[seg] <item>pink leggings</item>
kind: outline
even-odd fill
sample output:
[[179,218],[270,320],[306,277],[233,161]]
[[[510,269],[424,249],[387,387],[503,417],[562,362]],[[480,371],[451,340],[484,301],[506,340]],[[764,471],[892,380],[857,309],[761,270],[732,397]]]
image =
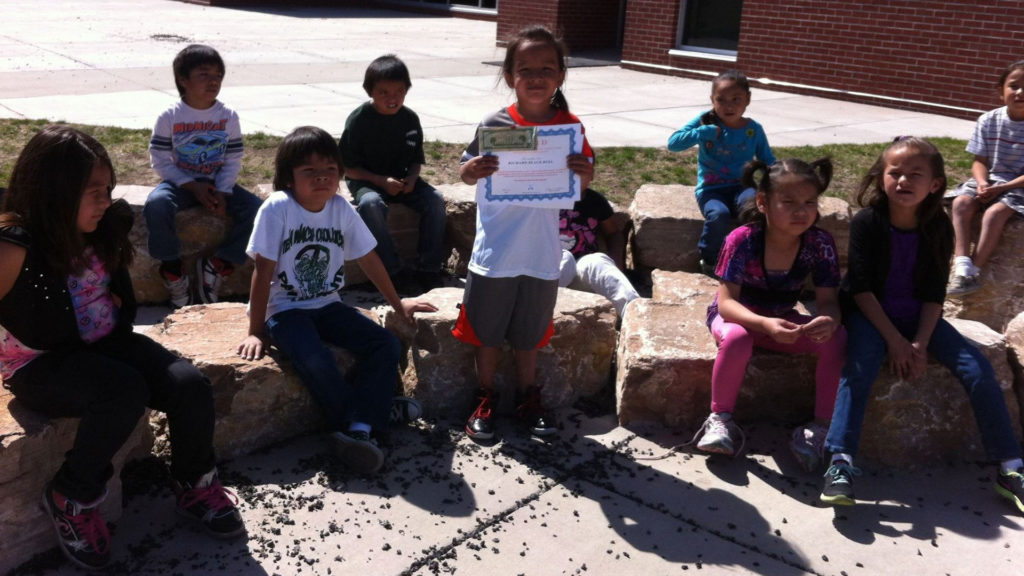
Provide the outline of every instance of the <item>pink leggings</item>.
[[[778,343],[767,334],[748,330],[741,325],[728,322],[716,315],[712,321],[711,332],[719,348],[712,374],[712,394],[711,411],[716,412],[733,412],[746,369],[755,347],[792,354],[812,353],[817,355],[816,380],[815,419],[826,422],[831,420],[841,373],[844,364],[847,336],[843,326],[838,326],[828,341],[817,343],[803,336],[791,344]],[[806,324],[812,317],[794,313],[784,318],[798,324]]]

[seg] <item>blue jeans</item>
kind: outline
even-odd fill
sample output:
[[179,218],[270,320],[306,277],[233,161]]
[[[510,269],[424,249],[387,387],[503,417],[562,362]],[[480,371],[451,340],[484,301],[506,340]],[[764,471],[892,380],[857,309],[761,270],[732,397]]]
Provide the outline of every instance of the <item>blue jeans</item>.
[[739,216],[740,211],[744,204],[755,197],[756,191],[752,188],[745,188],[741,185],[734,185],[702,190],[697,199],[699,208],[705,220],[698,246],[702,261],[708,266],[715,268],[721,247],[729,231],[731,220]]
[[364,181],[353,180],[348,183],[357,206],[357,211],[377,241],[376,251],[389,274],[394,276],[402,267],[387,226],[388,208],[390,204],[400,204],[408,206],[420,215],[418,246],[419,261],[417,266],[419,270],[429,272],[440,272],[442,265],[442,244],[444,233],[446,215],[444,198],[436,189],[422,179],[418,179],[412,193],[393,196],[382,193]]
[[[148,250],[152,257],[163,262],[181,259],[180,242],[176,231],[175,216],[179,211],[189,209],[200,205],[198,201],[191,193],[164,180],[148,196],[143,209],[149,235]],[[247,259],[245,249],[251,234],[255,217],[262,203],[261,199],[240,186],[235,185],[231,194],[226,194],[226,214],[231,217],[233,223],[228,230],[224,240],[213,255],[235,265],[242,265]]]
[[[993,462],[1020,457],[1021,451],[1015,437],[1003,394],[990,364],[978,349],[973,346],[946,320],[940,318],[929,342],[928,353],[955,374],[967,392],[987,455]],[[857,454],[868,399],[873,385],[881,368],[887,347],[884,339],[871,322],[859,312],[853,310],[845,320],[848,335],[847,360],[843,370],[831,425],[825,444],[828,451],[835,453]],[[913,338],[917,325],[901,326],[896,326],[906,338]]]
[[[345,430],[350,422],[365,423],[376,429],[386,427],[398,377],[397,369],[401,353],[401,345],[397,337],[350,306],[336,302],[317,309],[296,309],[279,312],[266,321],[266,330],[275,345],[292,362],[300,378],[324,413],[330,430]],[[343,374],[326,342],[355,353],[357,362],[348,375]]]

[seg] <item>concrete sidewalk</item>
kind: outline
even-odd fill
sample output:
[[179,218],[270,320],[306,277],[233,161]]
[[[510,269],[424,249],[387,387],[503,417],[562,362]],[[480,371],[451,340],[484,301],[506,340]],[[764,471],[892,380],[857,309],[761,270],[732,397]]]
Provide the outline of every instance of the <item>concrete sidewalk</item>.
[[[386,468],[376,478],[358,478],[336,465],[319,437],[301,438],[221,465],[224,480],[238,491],[250,538],[218,543],[176,521],[165,471],[147,461],[133,466],[126,477],[126,511],[114,530],[114,574],[166,575],[177,574],[489,575],[752,574],[950,574],[999,576],[1021,572],[1024,519],[991,489],[993,469],[966,462],[924,472],[903,472],[867,467],[857,482],[858,506],[835,510],[816,503],[822,478],[798,470],[786,447],[788,427],[755,423],[747,426],[748,452],[736,459],[709,458],[683,450],[658,460],[643,460],[689,438],[692,430],[616,426],[611,391],[604,403],[583,405],[559,415],[564,429],[551,443],[536,443],[506,420],[498,424],[503,440],[494,446],[477,446],[461,434],[461,415],[426,415],[432,419],[396,432]],[[482,117],[510,101],[492,62],[502,59],[492,23],[371,10],[312,9],[252,10],[209,8],[165,0],[3,0],[0,9],[0,115],[146,128],[177,98],[169,67],[174,54],[189,41],[217,46],[228,63],[223,99],[240,112],[244,130],[284,134],[299,124],[319,124],[337,135],[349,111],[366,98],[360,84],[366,63],[383,52],[396,52],[411,66],[414,85],[407,102],[422,118],[428,139],[464,142]],[[570,69],[566,94],[595,146],[663,146],[670,133],[708,105],[709,83],[604,67]],[[968,137],[972,122],[757,89],[748,113],[764,125],[774,146],[850,142],[883,142],[898,134]],[[49,575],[77,573],[54,550],[12,573]]]
[[[170,67],[174,54],[190,41],[211,44],[221,52],[228,68],[221,99],[239,112],[244,131],[284,135],[297,125],[315,124],[339,135],[349,112],[367,98],[361,86],[365,66],[375,57],[391,51],[408,63],[414,84],[406,103],[420,115],[427,139],[468,142],[479,119],[511,101],[511,92],[498,82],[499,68],[492,64],[503,59],[503,50],[495,47],[495,23],[368,9],[240,9],[212,8],[165,0],[4,0],[0,5],[0,117],[37,118],[151,129],[157,115],[177,99]],[[710,83],[625,70],[612,65],[572,68],[567,76],[566,93],[573,111],[582,119],[594,146],[664,146],[671,133],[709,105]],[[967,138],[974,123],[945,117],[756,89],[747,114],[764,125],[773,146],[853,142],[883,142],[902,134]]]
[[[967,463],[919,473],[867,469],[857,480],[858,506],[836,509],[817,504],[820,476],[801,472],[787,450],[788,428],[765,424],[748,425],[749,451],[737,459],[710,458],[684,450],[659,460],[642,460],[686,439],[657,427],[623,430],[599,407],[561,413],[564,430],[548,444],[532,441],[509,421],[499,420],[500,444],[480,447],[464,437],[460,423],[426,422],[393,433],[393,448],[383,471],[375,478],[357,478],[335,464],[321,438],[307,437],[221,465],[222,478],[240,494],[249,539],[218,542],[176,519],[165,471],[148,462],[136,464],[126,476],[126,512],[113,531],[115,562],[109,573],[162,576],[171,574],[496,575],[750,574],[785,575],[809,574],[882,575],[934,574],[1002,576],[1021,572],[1024,522],[991,488],[991,471]],[[37,558],[14,574],[68,575],[78,573],[55,551]]]

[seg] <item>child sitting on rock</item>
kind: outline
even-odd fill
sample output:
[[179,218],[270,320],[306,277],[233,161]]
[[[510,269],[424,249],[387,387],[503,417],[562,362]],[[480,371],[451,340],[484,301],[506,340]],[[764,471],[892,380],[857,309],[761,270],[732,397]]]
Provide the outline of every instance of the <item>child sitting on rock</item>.
[[[830,182],[832,171],[831,161],[825,157],[809,164],[797,159],[788,159],[769,165],[755,160],[744,170],[743,185],[757,188],[754,200],[743,213],[746,223],[727,236],[715,273],[721,280],[718,292],[708,311],[708,325],[719,349],[713,368],[711,412],[703,425],[703,435],[696,446],[702,451],[732,455],[736,451],[734,433],[739,431],[731,416],[754,347],[792,354],[811,353],[817,355],[814,421],[793,431],[791,448],[801,465],[810,470],[821,464],[825,434],[832,411],[845,353],[846,333],[841,325],[837,295],[840,278],[837,249],[830,233],[815,226],[818,216],[818,199]],[[817,316],[808,316],[793,310],[808,276],[814,283]]]
[[[626,304],[640,296],[624,273],[624,238],[613,218],[614,210],[606,198],[598,192],[588,188],[583,191],[581,199],[574,204],[573,208],[561,210],[559,216],[559,235],[562,246],[559,286],[595,293],[605,297],[612,302],[620,319]],[[599,251],[598,237],[604,237],[607,247],[607,253]]]
[[[292,363],[326,417],[330,440],[339,459],[357,473],[375,473],[385,460],[373,434],[387,425],[394,401],[404,404],[394,412],[414,418],[420,413],[418,403],[406,397],[393,398],[402,346],[396,336],[355,309],[342,303],[338,291],[344,284],[344,261],[354,259],[402,319],[412,322],[414,313],[437,311],[433,305],[418,299],[400,299],[374,247],[376,241],[350,204],[337,193],[343,172],[338,148],[330,134],[316,127],[299,127],[283,139],[275,159],[274,191],[258,211],[247,253],[256,261],[250,293],[248,335],[238,348],[238,354],[247,360],[261,359],[271,341]],[[342,373],[328,344],[346,349],[357,355],[357,364],[349,374]]]
[[77,565],[88,570],[104,567],[110,560],[110,533],[97,507],[106,496],[106,485],[113,473],[112,458],[130,436],[148,407],[167,413],[172,451],[171,475],[175,482],[178,513],[200,524],[215,537],[232,537],[246,530],[235,505],[238,499],[218,481],[213,447],[214,403],[210,381],[194,366],[143,335],[133,332],[136,304],[128,269],[134,251],[128,235],[134,217],[125,201],[110,201],[115,178],[110,158],[102,145],[90,136],[69,127],[49,125],[28,142],[14,166],[0,219],[0,378],[22,404],[49,417],[80,417],[76,438],[60,469],[44,491],[42,501],[64,554]]
[[[339,142],[347,184],[357,206],[357,211],[377,241],[376,250],[392,280],[402,290],[420,292],[440,286],[442,282],[442,244],[445,225],[445,204],[442,195],[419,175],[424,162],[423,133],[418,116],[403,103],[411,83],[409,72],[405,64],[397,57],[389,54],[375,59],[365,71],[363,87],[371,100],[362,104],[349,115]],[[413,269],[403,268],[398,256],[387,225],[388,209],[393,203],[408,206],[420,215],[418,247],[418,261]]]

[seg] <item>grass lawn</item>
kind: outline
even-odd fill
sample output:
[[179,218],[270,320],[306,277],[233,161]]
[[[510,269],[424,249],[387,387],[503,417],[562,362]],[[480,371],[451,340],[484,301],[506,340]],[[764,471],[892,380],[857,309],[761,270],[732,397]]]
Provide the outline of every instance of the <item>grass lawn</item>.
[[[681,153],[668,152],[665,148],[625,147],[596,148],[597,164],[593,188],[603,193],[622,208],[627,208],[635,192],[643,184],[694,184],[696,171],[696,147]],[[851,200],[859,180],[883,148],[884,144],[840,144],[836,145],[773,148],[777,158],[794,157],[810,160],[826,155],[832,157],[835,168],[834,178],[827,194]],[[95,136],[107,149],[115,165],[118,181],[125,184],[156,185],[159,180],[150,168],[147,149],[150,131],[97,126],[76,126]],[[257,133],[245,135],[246,151],[238,183],[249,188],[272,181],[274,156],[280,137]],[[5,186],[18,153],[26,141],[48,122],[39,120],[0,120],[0,187]],[[458,160],[466,143],[427,142],[425,146],[426,162],[422,172],[424,178],[435,185],[458,182]],[[966,141],[957,139],[937,138],[932,140],[944,154],[950,186],[969,178],[973,156],[964,151]]]

